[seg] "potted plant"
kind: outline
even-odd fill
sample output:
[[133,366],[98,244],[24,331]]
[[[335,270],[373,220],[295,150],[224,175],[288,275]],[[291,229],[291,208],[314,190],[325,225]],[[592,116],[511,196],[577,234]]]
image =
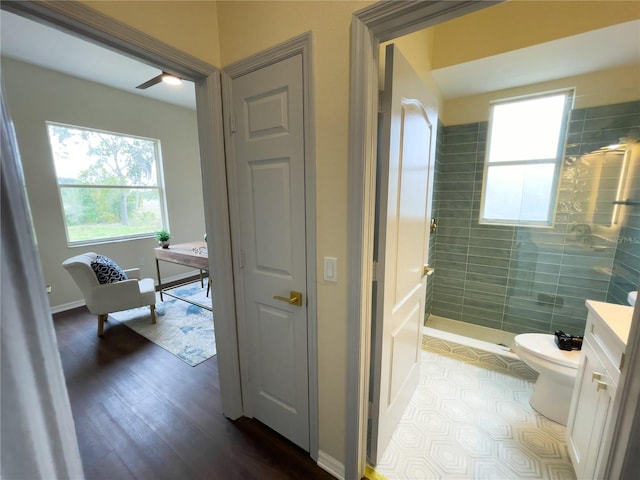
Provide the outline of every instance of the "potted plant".
[[156,231],[155,237],[159,244],[162,248],[169,248],[169,241],[171,237],[169,231],[164,229],[157,232]]

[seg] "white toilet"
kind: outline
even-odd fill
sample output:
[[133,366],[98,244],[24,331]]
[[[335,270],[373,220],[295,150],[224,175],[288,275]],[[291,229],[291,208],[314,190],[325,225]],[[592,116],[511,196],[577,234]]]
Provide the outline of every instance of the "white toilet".
[[550,419],[563,425],[567,424],[570,403],[579,363],[580,354],[579,350],[568,351],[560,350],[555,342],[555,336],[551,334],[527,333],[515,336],[515,352],[524,363],[539,373],[535,386],[534,392],[530,400],[530,405],[541,414]]

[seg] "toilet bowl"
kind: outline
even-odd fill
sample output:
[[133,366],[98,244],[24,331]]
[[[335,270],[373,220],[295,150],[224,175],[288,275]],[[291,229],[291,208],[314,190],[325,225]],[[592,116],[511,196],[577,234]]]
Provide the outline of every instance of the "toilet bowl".
[[562,425],[566,425],[581,352],[577,350],[569,351],[560,350],[556,344],[553,334],[526,333],[515,336],[514,340],[515,344],[514,349],[519,358],[530,367],[539,373],[530,402],[531,406],[542,415]]

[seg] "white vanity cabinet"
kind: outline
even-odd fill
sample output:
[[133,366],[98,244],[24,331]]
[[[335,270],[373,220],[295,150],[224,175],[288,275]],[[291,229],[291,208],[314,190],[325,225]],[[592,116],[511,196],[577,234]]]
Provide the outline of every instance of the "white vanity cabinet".
[[606,460],[611,442],[611,411],[624,361],[624,353],[633,311],[632,307],[587,300],[586,304],[589,311],[578,371],[572,398],[567,426],[567,437],[569,453],[578,479],[591,479],[602,478]]
[[601,359],[602,353],[586,339],[583,343],[581,360],[571,405],[567,427],[567,436],[569,452],[577,478],[582,479],[599,478],[594,475],[604,454],[600,451],[605,447],[603,440],[611,406],[616,390],[618,376],[610,365],[607,369],[607,363]]

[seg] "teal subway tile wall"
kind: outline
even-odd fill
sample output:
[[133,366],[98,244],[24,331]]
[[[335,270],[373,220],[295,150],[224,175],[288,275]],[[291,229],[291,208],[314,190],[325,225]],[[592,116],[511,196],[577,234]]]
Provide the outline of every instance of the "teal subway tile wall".
[[[438,127],[432,217],[437,219],[438,229],[430,236],[429,263],[437,269],[427,283],[426,319],[430,314],[516,333],[529,332],[551,333],[558,328],[578,335],[584,331],[587,313],[584,299],[624,303],[628,292],[637,289],[640,278],[640,206],[614,205],[615,196],[622,187],[626,198],[640,201],[640,159],[623,149],[609,151],[602,148],[619,142],[619,138],[640,139],[640,101],[573,110],[570,120],[554,224],[552,228],[542,228],[484,225],[478,223],[488,122]],[[620,183],[620,170],[626,175]]]

